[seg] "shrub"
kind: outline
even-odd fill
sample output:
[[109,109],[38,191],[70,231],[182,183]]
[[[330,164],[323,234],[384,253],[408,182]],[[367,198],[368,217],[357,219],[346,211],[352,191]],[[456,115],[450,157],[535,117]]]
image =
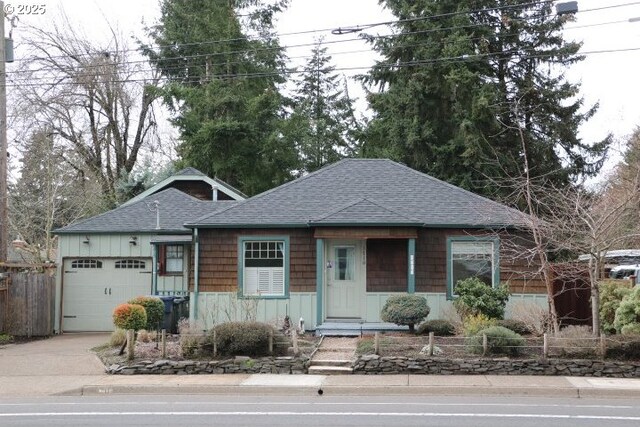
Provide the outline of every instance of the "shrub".
[[614,325],[616,311],[620,305],[622,299],[632,291],[629,281],[604,281],[599,284],[600,300],[600,306],[599,311],[602,331],[609,333],[615,333],[616,329]]
[[386,322],[390,322],[399,325],[408,325],[411,333],[415,332],[415,325],[421,322],[428,316],[430,309],[425,298],[418,295],[407,294],[405,295],[394,295],[389,297],[382,309],[381,314],[381,319]]
[[114,347],[118,346],[122,346],[126,340],[126,332],[124,329],[116,328],[112,333],[109,340],[109,346]]
[[453,324],[446,320],[437,319],[433,320],[430,320],[420,324],[416,332],[421,335],[425,335],[433,332],[435,336],[450,336],[455,335],[455,328]]
[[457,296],[453,303],[456,309],[463,318],[472,315],[482,314],[490,318],[501,319],[504,317],[504,311],[509,295],[508,288],[504,283],[497,288],[490,287],[479,279],[475,277],[471,277],[457,282],[455,289]]
[[463,326],[463,334],[468,337],[476,335],[479,331],[490,327],[497,326],[497,319],[491,319],[486,316],[482,314],[467,316],[464,321]]
[[595,338],[592,332],[591,327],[582,325],[581,326],[571,325],[562,329],[557,333],[551,337],[549,343],[551,348],[557,348],[562,356],[581,357],[595,357],[599,348],[599,340]]
[[[268,354],[268,347],[269,333],[273,331],[273,327],[267,324],[258,322],[228,322],[217,325],[215,328],[218,354],[232,356],[238,355],[253,356],[263,356]],[[212,341],[213,337],[211,333],[207,336],[207,341]]]
[[145,329],[149,331],[153,330],[157,330],[164,317],[164,303],[159,297],[139,296],[127,302],[130,304],[136,304],[144,307],[147,315],[147,321]]
[[548,310],[535,303],[524,301],[515,301],[510,310],[512,319],[523,323],[531,334],[538,336],[542,336],[546,332],[551,331],[551,318]]
[[526,324],[520,320],[512,319],[501,319],[503,320],[498,320],[497,325],[505,328],[517,333],[521,335],[525,335],[530,334],[530,332]]
[[126,330],[132,329],[137,331],[145,327],[147,320],[147,316],[144,307],[140,305],[124,303],[119,305],[114,309],[113,316],[114,325],[118,328]]
[[0,345],[2,345],[10,343],[13,341],[13,337],[11,335],[7,334],[0,333]]
[[638,286],[633,288],[633,290],[623,298],[615,313],[614,326],[617,332],[621,332],[624,327],[635,323],[636,324],[640,323],[640,286]]
[[205,339],[205,335],[201,326],[196,322],[191,322],[187,319],[181,319],[178,323],[178,331],[180,335],[179,342],[182,355],[185,358],[191,358],[196,357],[201,353]]
[[636,336],[629,336],[627,337],[618,337],[615,342],[607,344],[607,357],[622,360],[640,360],[640,338]]
[[471,351],[478,354],[483,353],[483,335],[487,335],[487,350],[488,354],[497,354],[518,355],[525,342],[524,338],[512,330],[499,326],[492,326],[481,330],[467,341],[471,347]]
[[622,327],[621,332],[622,335],[640,335],[640,323],[632,323]]

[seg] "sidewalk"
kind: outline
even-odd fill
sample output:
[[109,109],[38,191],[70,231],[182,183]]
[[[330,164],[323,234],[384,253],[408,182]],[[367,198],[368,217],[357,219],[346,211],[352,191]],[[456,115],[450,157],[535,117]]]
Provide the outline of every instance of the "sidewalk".
[[156,394],[214,394],[307,395],[449,395],[517,395],[522,396],[620,398],[640,397],[640,379],[621,379],[569,377],[523,376],[439,376],[417,375],[353,375],[331,376],[315,375],[227,374],[217,375],[165,376],[157,375],[122,376],[106,376],[95,382],[65,393],[69,395]]

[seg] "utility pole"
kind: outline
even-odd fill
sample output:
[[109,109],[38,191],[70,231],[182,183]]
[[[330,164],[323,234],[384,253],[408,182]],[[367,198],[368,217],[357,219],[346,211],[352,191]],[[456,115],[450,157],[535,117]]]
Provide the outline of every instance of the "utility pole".
[[7,182],[7,156],[8,152],[7,145],[7,129],[6,106],[6,91],[5,36],[5,18],[4,1],[0,1],[0,8],[1,12],[0,21],[0,121],[0,263],[7,262],[8,238],[8,212],[7,201],[8,197]]

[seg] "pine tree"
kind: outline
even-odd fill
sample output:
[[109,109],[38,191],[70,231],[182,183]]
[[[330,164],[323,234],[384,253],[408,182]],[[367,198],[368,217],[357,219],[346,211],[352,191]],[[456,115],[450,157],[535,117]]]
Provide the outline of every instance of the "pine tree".
[[320,168],[326,164],[332,163],[344,157],[353,156],[358,152],[354,134],[359,130],[359,124],[354,113],[353,101],[349,98],[345,80],[342,89],[340,78],[331,62],[331,57],[327,53],[327,48],[322,46],[321,39],[313,49],[311,57],[305,65],[300,78],[296,83],[296,89],[293,97],[294,107],[290,119],[289,136],[295,140],[301,163],[301,172],[311,172]]
[[[579,126],[595,113],[595,107],[584,108],[582,99],[578,97],[579,85],[568,82],[563,76],[563,68],[582,59],[577,53],[581,45],[564,41],[560,32],[568,18],[555,16],[551,2],[523,2],[512,0],[383,0],[383,4],[397,17],[394,36],[371,39],[375,49],[384,57],[363,80],[379,90],[368,97],[374,116],[366,133],[364,155],[392,157],[424,172],[479,193],[494,194],[496,189],[487,187],[487,182],[521,176],[524,155],[528,157],[531,176],[559,185],[569,183],[579,176],[594,176],[600,169],[610,138],[594,144],[583,143],[577,136]],[[528,152],[521,152],[520,130],[524,135]]]
[[284,98],[278,90],[285,80],[284,65],[285,58],[277,39],[273,34],[273,16],[287,5],[288,0],[265,5],[258,0],[192,1],[176,0],[163,0],[161,7],[162,14],[158,25],[148,31],[156,47],[147,46],[144,51],[170,83],[164,88],[165,100],[174,114],[173,123],[179,129],[182,141],[179,151],[183,165],[193,166],[212,176],[216,176],[248,194],[254,194],[276,186],[292,178],[291,172],[297,167],[296,151],[282,133],[285,121]]

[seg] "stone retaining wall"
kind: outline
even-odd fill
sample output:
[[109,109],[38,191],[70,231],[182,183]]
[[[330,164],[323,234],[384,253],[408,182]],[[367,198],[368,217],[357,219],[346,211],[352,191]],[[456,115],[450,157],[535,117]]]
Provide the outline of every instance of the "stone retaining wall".
[[210,374],[243,373],[251,374],[260,373],[293,374],[306,374],[309,366],[309,358],[277,357],[253,358],[237,356],[235,358],[217,361],[179,361],[165,360],[151,361],[147,360],[128,365],[113,364],[105,370],[110,374],[132,375],[145,374],[165,374],[169,375],[178,374]]
[[621,378],[640,378],[640,363],[636,362],[586,360],[546,359],[519,359],[515,360],[503,359],[451,359],[438,357],[428,358],[384,357],[373,355],[365,355],[359,357],[353,364],[354,374],[420,374],[443,375],[549,375],[572,376],[612,377]]

